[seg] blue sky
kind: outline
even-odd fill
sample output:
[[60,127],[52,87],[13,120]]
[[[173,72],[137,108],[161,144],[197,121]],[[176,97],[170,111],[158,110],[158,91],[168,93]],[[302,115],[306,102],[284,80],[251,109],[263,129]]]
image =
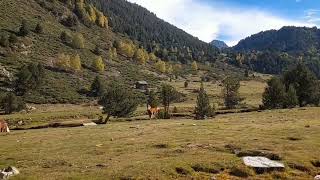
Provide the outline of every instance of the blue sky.
[[240,40],[246,37],[264,30],[278,29],[284,26],[292,25],[295,26],[306,26],[311,27],[315,26],[320,27],[320,0],[127,0],[136,3],[148,9],[153,12],[159,17],[195,36],[204,41],[209,42],[214,39],[218,39],[226,41],[230,46],[234,45]]

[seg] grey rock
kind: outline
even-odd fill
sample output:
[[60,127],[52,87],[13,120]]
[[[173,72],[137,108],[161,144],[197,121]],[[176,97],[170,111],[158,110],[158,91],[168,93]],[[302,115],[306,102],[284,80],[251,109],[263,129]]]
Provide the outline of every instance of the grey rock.
[[243,157],[243,161],[245,165],[250,167],[257,168],[267,169],[270,168],[285,168],[284,164],[281,163],[276,161],[271,160],[265,157],[258,156],[254,157],[250,156],[245,156],[247,157]]

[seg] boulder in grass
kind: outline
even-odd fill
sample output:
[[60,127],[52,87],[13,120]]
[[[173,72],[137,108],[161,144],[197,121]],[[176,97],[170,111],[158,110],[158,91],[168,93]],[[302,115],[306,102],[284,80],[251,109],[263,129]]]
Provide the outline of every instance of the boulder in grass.
[[257,173],[261,173],[276,170],[282,170],[285,168],[284,164],[276,161],[271,160],[265,157],[257,156],[254,157],[250,156],[245,156],[247,157],[243,157],[243,161],[246,166],[251,167],[255,169]]
[[97,124],[93,122],[88,122],[90,123],[83,123],[83,126],[96,126]]
[[0,170],[0,180],[6,180],[10,178],[12,176],[18,175],[20,173],[18,169],[15,167],[11,166],[7,168],[2,170],[1,172]]

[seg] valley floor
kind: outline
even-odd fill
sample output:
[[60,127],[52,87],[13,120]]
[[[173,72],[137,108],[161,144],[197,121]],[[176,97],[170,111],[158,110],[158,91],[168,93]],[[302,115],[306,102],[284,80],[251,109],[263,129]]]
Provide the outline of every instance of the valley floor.
[[[14,131],[9,134],[0,134],[1,149],[0,158],[0,168],[8,166],[16,166],[22,173],[12,179],[193,179],[209,179],[213,177],[220,179],[238,179],[231,172],[234,167],[241,169],[249,175],[249,179],[311,179],[320,172],[320,168],[314,167],[310,161],[320,161],[320,121],[319,116],[320,108],[299,108],[299,109],[256,112],[235,114],[220,115],[213,119],[201,121],[187,119],[175,120],[160,120],[125,122],[111,122],[110,124],[90,127],[48,129],[21,131]],[[241,158],[232,153],[232,149],[243,151],[255,150],[273,153],[280,156],[286,167],[284,172],[271,172],[258,175],[243,165]]]

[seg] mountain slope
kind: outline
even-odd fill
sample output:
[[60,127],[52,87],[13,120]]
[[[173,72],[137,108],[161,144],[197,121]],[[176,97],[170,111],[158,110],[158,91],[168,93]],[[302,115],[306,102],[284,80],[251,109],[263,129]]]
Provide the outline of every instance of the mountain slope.
[[239,66],[248,68],[252,70],[264,73],[279,74],[298,63],[303,63],[306,65],[320,78],[320,30],[316,28],[298,27],[284,27],[277,31],[273,30],[258,33],[240,41],[236,46],[232,48],[234,54],[232,63]]
[[160,48],[170,51],[168,56],[158,53],[159,56],[164,59],[175,60],[182,62],[193,59],[201,61],[214,61],[215,57],[218,52],[218,49],[211,46],[207,43],[203,42],[180,29],[160,19],[154,14],[150,12],[146,9],[136,4],[133,4],[124,0],[88,0],[91,2],[101,10],[110,16],[110,25],[114,31],[126,34],[130,37],[141,42],[143,46],[147,48],[150,51],[155,50],[157,43]]
[[251,36],[240,41],[233,49],[237,51],[253,51],[251,50],[263,51],[267,50],[274,51],[278,51],[292,53],[306,52],[306,51],[314,49],[320,49],[320,30],[316,28],[298,27],[284,27],[279,30],[272,30],[259,33]]
[[[32,63],[41,63],[45,68],[45,75],[43,85],[37,89],[27,94],[25,98],[28,102],[41,103],[73,103],[86,101],[90,98],[83,94],[83,90],[88,90],[93,79],[98,75],[109,81],[115,79],[126,84],[131,85],[134,81],[143,79],[154,84],[160,79],[155,76],[156,75],[145,73],[148,69],[154,69],[150,66],[146,66],[142,68],[135,62],[128,58],[118,53],[117,59],[110,60],[108,50],[112,48],[114,41],[131,41],[114,32],[109,28],[102,28],[96,25],[86,26],[77,17],[78,24],[71,27],[67,27],[61,23],[61,19],[66,16],[75,16],[74,12],[63,3],[58,1],[36,0],[7,0],[1,2],[0,11],[0,36],[7,38],[13,35],[17,35],[17,42],[11,44],[7,47],[0,46],[0,65],[14,75],[25,65]],[[82,68],[80,72],[61,71],[55,68],[54,63],[62,53],[68,56],[80,55]],[[81,34],[84,38],[84,48],[73,48],[69,44],[63,43],[60,37],[63,31],[69,34]],[[98,73],[91,68],[94,61],[98,56],[92,52],[98,44],[100,48],[103,60],[106,65],[106,71]],[[25,37],[19,36],[18,32],[21,25],[22,20],[26,20],[31,32]],[[43,33],[39,34],[33,31],[38,23],[41,23],[43,27]],[[15,82],[9,82],[7,87],[12,87]]]
[[213,40],[210,44],[220,49],[228,48],[228,45],[223,41],[217,40]]

